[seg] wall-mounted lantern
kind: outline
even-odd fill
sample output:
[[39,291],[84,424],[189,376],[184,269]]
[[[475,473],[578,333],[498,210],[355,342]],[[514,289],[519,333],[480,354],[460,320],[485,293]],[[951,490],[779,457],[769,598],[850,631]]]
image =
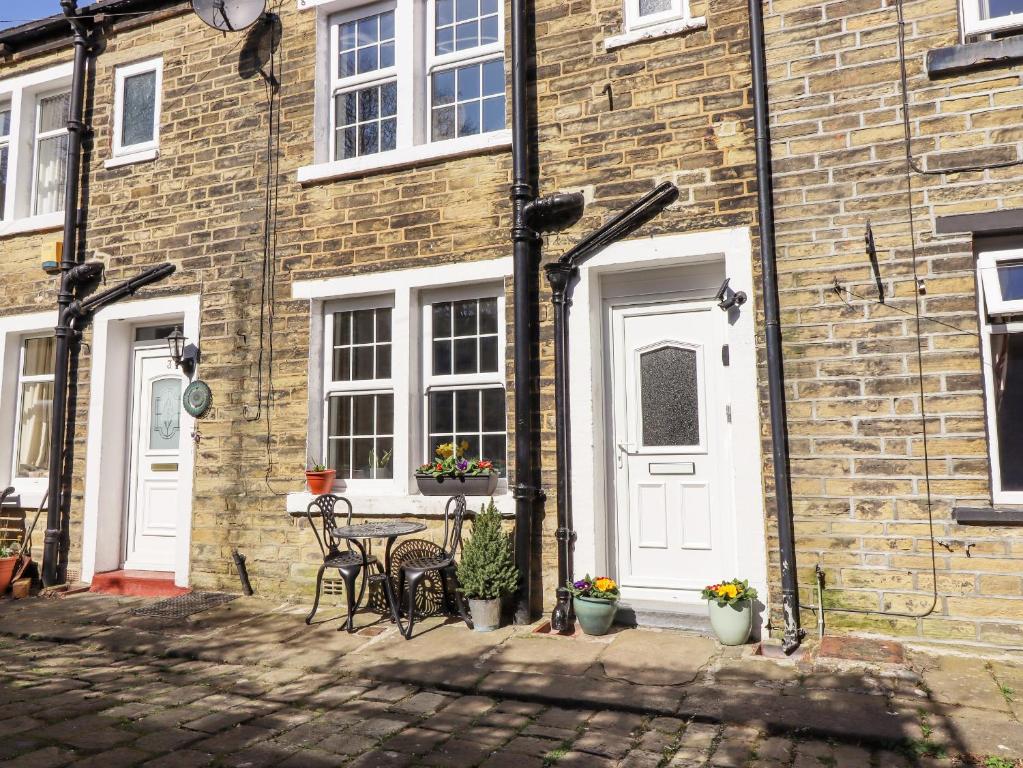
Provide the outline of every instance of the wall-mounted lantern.
[[195,345],[186,343],[187,339],[178,326],[172,333],[167,336],[167,344],[170,357],[176,367],[180,368],[190,379],[194,373],[198,361],[199,351]]

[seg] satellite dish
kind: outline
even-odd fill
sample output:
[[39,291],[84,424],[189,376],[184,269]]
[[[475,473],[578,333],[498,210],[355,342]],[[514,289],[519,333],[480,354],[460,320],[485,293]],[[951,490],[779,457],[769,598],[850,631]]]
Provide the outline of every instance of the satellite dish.
[[244,30],[256,22],[265,12],[266,0],[192,0],[193,11],[209,26],[222,32],[234,32]]

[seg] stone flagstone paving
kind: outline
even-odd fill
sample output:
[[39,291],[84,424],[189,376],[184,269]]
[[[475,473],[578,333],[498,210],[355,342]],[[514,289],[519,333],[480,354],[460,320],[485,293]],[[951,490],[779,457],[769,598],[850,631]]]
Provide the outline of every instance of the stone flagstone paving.
[[817,657],[810,642],[802,661],[773,660],[751,655],[752,647],[729,650],[698,634],[620,629],[603,638],[553,638],[512,626],[485,635],[432,618],[406,643],[387,623],[368,626],[373,616],[360,617],[360,633],[337,632],[336,609],[309,628],[302,620],[305,608],[244,599],[180,620],[146,619],[130,613],[140,600],[81,595],[63,600],[0,601],[0,766],[232,766],[378,766],[489,767],[592,766],[596,768],[945,768],[972,764],[992,768],[1016,768],[1023,753],[1023,665],[1016,659],[916,653],[870,661],[871,643],[830,638],[832,656],[847,646],[854,662]]

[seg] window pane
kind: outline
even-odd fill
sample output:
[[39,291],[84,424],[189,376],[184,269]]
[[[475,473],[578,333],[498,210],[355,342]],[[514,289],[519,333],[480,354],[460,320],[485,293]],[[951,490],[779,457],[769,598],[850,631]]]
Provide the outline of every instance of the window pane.
[[450,317],[452,304],[448,302],[434,304],[432,310],[432,327],[434,339],[450,337],[451,333],[451,326]]
[[451,373],[452,369],[452,350],[451,341],[447,340],[433,341],[433,375],[446,375]]
[[478,15],[478,0],[456,0],[456,20],[461,21],[473,18]]
[[129,146],[152,141],[154,136],[156,89],[156,72],[146,72],[125,78],[123,86],[123,112],[121,146]]
[[326,461],[327,466],[336,470],[336,476],[339,478],[351,478],[350,440],[346,439],[332,439],[328,441],[328,455]]
[[[393,394],[374,394],[353,396],[335,396],[330,399],[327,425],[328,437],[328,464],[336,469],[340,478],[389,478],[393,476],[392,458],[393,454]],[[348,417],[349,409],[355,409],[355,424],[351,423]]]
[[471,66],[457,69],[457,98],[459,102],[476,99],[480,96],[480,67],[476,66]]
[[8,137],[10,133],[10,120],[11,112],[9,107],[0,108],[0,138]]
[[69,115],[70,99],[70,93],[68,92],[39,99],[38,132],[43,133],[66,129]]
[[337,134],[335,138],[335,159],[342,159],[371,154],[384,150],[394,149],[396,145],[396,129],[397,95],[396,82],[391,82],[336,95],[334,109]]
[[352,380],[369,380],[374,378],[374,349],[372,345],[358,346],[352,350],[353,369],[352,374]]
[[455,374],[469,374],[478,372],[477,341],[475,338],[460,338],[454,340],[454,358],[453,369]]
[[3,218],[6,195],[6,181],[8,170],[8,146],[0,146],[0,218]]
[[350,416],[351,398],[346,396],[336,396],[330,398],[329,403],[328,426],[328,437],[347,436],[351,434],[351,420]]
[[454,19],[453,10],[453,0],[437,0],[436,5],[436,22],[437,26],[449,25],[453,23]]
[[379,395],[377,398],[377,415],[376,434],[381,435],[390,435],[393,431],[393,395]]
[[453,39],[454,35],[453,28],[449,27],[438,29],[436,30],[435,45],[437,55],[449,53],[454,50],[454,44]]
[[335,345],[346,345],[351,343],[351,312],[340,312],[334,314],[334,341]]
[[700,442],[699,419],[699,398],[696,350],[667,346],[640,355],[642,441],[644,446],[661,446],[672,445],[685,446],[696,445]]
[[434,433],[452,433],[454,428],[453,415],[453,392],[432,392],[429,396],[429,432]]
[[1023,429],[1019,428],[1023,420],[1023,334],[993,334],[991,338],[993,367],[996,385],[994,389],[998,440],[998,449],[1002,491],[1023,491]]
[[55,336],[26,339],[23,346],[23,362],[22,373],[26,376],[53,375],[55,360]]
[[433,105],[438,106],[453,103],[455,99],[455,71],[452,70],[435,73],[432,80],[433,86],[432,90],[433,100]]
[[375,473],[376,479],[389,479],[393,477],[393,438],[379,438],[376,440]]
[[487,99],[483,101],[482,132],[488,132],[502,130],[505,126],[505,105],[504,96]]
[[24,384],[21,389],[21,405],[19,417],[19,425],[17,453],[18,460],[17,473],[18,477],[47,477],[48,457],[50,442],[49,435],[53,394],[53,384],[49,382],[33,382]]
[[[432,140],[440,140],[503,129],[505,125],[504,106],[504,66],[501,58],[478,64],[474,64],[432,74]],[[456,103],[456,110],[451,110],[449,104]]]
[[68,138],[67,133],[39,140],[36,146],[37,154],[35,166],[35,176],[36,192],[33,210],[36,215],[61,211],[64,207]]
[[375,460],[375,442],[373,438],[357,438],[352,441],[352,466],[351,479],[372,479]]
[[353,325],[354,330],[353,341],[357,344],[372,343],[374,340],[375,318],[375,310],[359,310],[352,313],[354,322]]
[[480,339],[479,364],[479,368],[480,372],[497,372],[499,367],[498,354],[498,340],[496,336],[484,337]]
[[1014,300],[1023,298],[1023,264],[1006,264],[997,266],[997,271],[1002,298],[1004,300]]
[[480,103],[477,101],[458,105],[458,136],[474,135],[480,133],[481,124],[480,121]]
[[671,10],[671,0],[639,0],[639,15],[642,17]]
[[503,60],[498,59],[493,61],[488,62],[483,65],[483,95],[492,95],[499,94],[503,97],[505,90],[505,78]]
[[455,50],[463,50],[475,47],[479,45],[479,25],[476,20],[457,24],[455,28]]
[[358,44],[361,46],[372,44],[378,40],[378,18],[376,15],[368,17],[358,20]]
[[506,447],[507,439],[505,434],[499,435],[484,435],[482,441],[481,458],[487,459],[493,462],[495,467],[501,476],[506,476]]
[[476,335],[477,331],[477,300],[473,299],[455,302],[453,306],[454,314],[454,336]]
[[338,73],[341,78],[374,71],[394,65],[394,14],[392,10],[382,14],[371,15],[355,21],[342,24],[338,29]]
[[341,25],[339,31],[339,49],[344,50],[353,49],[356,45],[356,22],[352,21]]
[[480,390],[460,390],[455,392],[455,430],[460,433],[480,431]]
[[353,434],[358,435],[374,435],[375,416],[374,412],[375,406],[375,396],[371,395],[354,396],[353,407],[353,421],[354,423]]
[[357,60],[357,69],[359,74],[375,70],[379,67],[378,50],[376,46],[359,48]]
[[506,431],[505,414],[505,393],[503,389],[494,388],[482,390],[482,431],[487,432],[502,432]]
[[381,309],[376,311],[376,342],[383,342],[391,340],[391,309]]
[[149,434],[149,449],[154,450],[177,450],[179,446],[180,432],[181,393],[182,389],[181,379],[161,379],[154,382],[151,389],[151,422]]
[[479,299],[479,330],[481,334],[498,333],[497,302],[496,298]]
[[1019,0],[987,0],[987,2],[980,3],[981,11],[981,18],[988,19],[996,18],[1004,16],[1023,14],[1023,1]]
[[379,379],[391,378],[391,344],[383,344],[376,347],[376,377]]
[[499,20],[497,16],[492,16],[481,19],[480,36],[480,45],[486,45],[498,42],[499,29],[498,28]]
[[379,108],[381,116],[386,117],[397,115],[397,94],[396,83],[392,82],[385,85],[381,86],[380,97],[380,104]]
[[338,381],[351,381],[351,349],[347,347],[339,348],[334,350],[333,363],[333,380]]

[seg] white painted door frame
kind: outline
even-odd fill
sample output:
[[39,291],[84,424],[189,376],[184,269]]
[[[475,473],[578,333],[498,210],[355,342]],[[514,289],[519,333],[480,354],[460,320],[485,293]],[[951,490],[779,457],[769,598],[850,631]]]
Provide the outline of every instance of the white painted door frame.
[[[137,326],[174,322],[183,323],[183,333],[191,343],[198,345],[200,304],[198,294],[133,301],[115,305],[98,313],[93,324],[91,376],[86,457],[81,580],[90,582],[96,573],[118,569],[122,561],[123,525],[125,518],[130,450],[129,434],[134,331]],[[183,415],[181,427],[184,437],[181,444],[179,478],[178,533],[175,544],[174,581],[177,586],[188,587],[192,519],[192,503],[195,445],[187,436],[193,431],[195,421]]]
[[738,310],[730,310],[725,341],[729,347],[730,364],[725,396],[732,407],[732,434],[728,469],[737,520],[737,559],[745,568],[734,576],[749,579],[767,602],[767,563],[755,338],[755,313],[751,239],[748,227],[625,241],[609,247],[581,266],[569,318],[571,342],[569,350],[572,465],[577,468],[593,467],[593,472],[574,471],[572,478],[574,528],[577,535],[574,552],[575,576],[604,574],[612,571],[613,553],[608,492],[613,456],[607,447],[613,433],[604,406],[608,392],[603,370],[607,344],[602,308],[606,298],[604,285],[610,277],[627,275],[641,278],[640,271],[717,264],[721,274],[729,276],[733,290],[745,290],[750,300]]

